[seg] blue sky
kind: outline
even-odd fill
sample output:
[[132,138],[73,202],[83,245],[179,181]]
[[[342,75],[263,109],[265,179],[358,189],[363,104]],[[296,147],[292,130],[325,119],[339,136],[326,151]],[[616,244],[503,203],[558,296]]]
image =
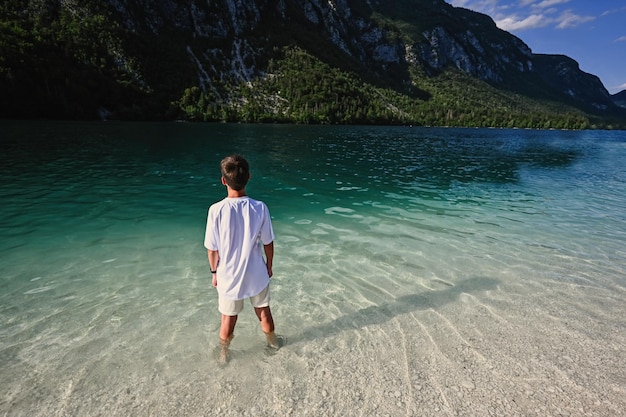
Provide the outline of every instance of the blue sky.
[[613,94],[626,89],[626,0],[446,0],[454,6],[463,7],[489,15],[496,23],[498,27],[515,35],[527,44],[534,53],[557,54],[567,55],[578,62],[582,70],[598,76],[608,91]]

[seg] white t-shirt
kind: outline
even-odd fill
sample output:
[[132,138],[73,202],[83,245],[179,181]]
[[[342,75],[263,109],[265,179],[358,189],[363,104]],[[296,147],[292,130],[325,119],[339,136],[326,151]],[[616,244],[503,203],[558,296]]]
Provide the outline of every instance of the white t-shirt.
[[245,196],[237,198],[226,198],[210,206],[208,214],[204,245],[209,250],[217,250],[219,254],[219,261],[217,269],[217,289],[220,295],[227,299],[236,300],[248,298],[259,294],[269,283],[269,277],[265,261],[263,257],[263,246],[275,240],[268,207],[262,202]]

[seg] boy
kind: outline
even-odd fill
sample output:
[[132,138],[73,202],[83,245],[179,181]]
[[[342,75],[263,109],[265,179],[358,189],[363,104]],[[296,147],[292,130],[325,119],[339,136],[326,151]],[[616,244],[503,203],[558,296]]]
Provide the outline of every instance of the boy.
[[269,304],[269,280],[272,275],[272,266],[274,251],[273,241],[274,237],[269,211],[265,203],[248,197],[245,188],[250,177],[249,164],[246,159],[239,155],[231,155],[221,160],[221,182],[227,189],[227,197],[209,207],[204,244],[207,249],[212,277],[212,285],[217,288],[219,309],[222,314],[220,332],[220,361],[224,363],[228,360],[228,348],[233,337],[238,314],[242,311],[245,298],[249,298],[266,336],[268,345],[275,349],[279,348],[274,331],[274,323]]

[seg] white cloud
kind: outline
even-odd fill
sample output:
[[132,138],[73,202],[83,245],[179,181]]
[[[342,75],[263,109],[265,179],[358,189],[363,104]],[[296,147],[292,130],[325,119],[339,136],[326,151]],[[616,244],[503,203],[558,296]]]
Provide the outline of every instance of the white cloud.
[[545,15],[531,15],[523,19],[520,19],[516,16],[512,16],[503,18],[496,21],[496,25],[500,28],[506,31],[519,31],[547,26],[551,23],[551,19],[546,18]]
[[548,8],[556,5],[568,3],[571,0],[544,0],[539,3],[533,4],[532,7],[535,8],[539,8],[543,9],[544,8]]
[[[501,0],[448,0],[451,4],[457,7],[464,7],[484,13],[492,17],[499,28],[508,31],[520,31],[540,28],[552,25],[559,29],[563,29],[572,28],[595,19],[595,17],[575,14],[571,9],[565,10],[557,17],[560,7],[570,2],[572,0],[518,0],[515,6],[508,2],[504,2]],[[515,7],[516,12],[512,11],[511,6]]]
[[622,6],[624,7],[610,9],[605,11],[600,15],[603,17],[609,15],[626,11],[626,6]]
[[455,7],[464,7],[467,5],[468,1],[469,0],[453,0],[448,2]]
[[578,26],[582,24],[596,19],[592,16],[583,16],[574,14],[571,10],[567,10],[557,19],[558,23],[556,27],[559,29],[564,29]]
[[617,42],[621,42],[626,41],[626,36],[622,36],[618,38],[614,41]]
[[466,7],[489,15],[493,15],[497,13],[501,9],[505,9],[509,7],[505,5],[504,6],[500,5],[500,0],[475,0],[466,6]]
[[497,15],[498,10],[505,10],[511,7],[506,4],[502,5],[500,0],[447,0],[450,4],[456,7],[461,7],[469,9],[492,16]]

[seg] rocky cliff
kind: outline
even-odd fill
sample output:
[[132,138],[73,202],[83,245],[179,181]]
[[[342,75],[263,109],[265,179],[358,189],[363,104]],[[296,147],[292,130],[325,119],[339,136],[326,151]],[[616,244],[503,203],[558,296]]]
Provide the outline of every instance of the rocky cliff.
[[[238,97],[243,87],[258,85],[273,76],[269,65],[284,58],[285,48],[297,47],[327,66],[352,75],[373,88],[384,88],[423,104],[440,95],[437,87],[456,79],[475,79],[492,95],[502,94],[527,97],[533,100],[547,100],[595,116],[621,114],[598,78],[580,71],[576,62],[565,56],[536,55],[518,38],[497,28],[488,16],[450,5],[441,0],[219,0],[209,2],[197,0],[107,0],[100,2],[66,0],[59,2],[42,2],[52,6],[34,11],[32,2],[25,2],[30,13],[48,18],[83,19],[85,15],[101,16],[107,24],[110,40],[104,41],[97,53],[102,55],[100,75],[106,71],[123,80],[123,88],[133,93],[122,93],[125,109],[141,107],[140,98],[148,94],[156,112],[165,112],[163,104],[176,102],[187,88],[198,87],[203,100],[218,102],[222,105],[249,100]],[[118,107],[114,99],[106,96],[91,105],[108,108],[114,113]],[[289,99],[268,87],[262,92],[277,99]],[[15,89],[15,76],[8,85],[8,90]],[[68,100],[68,91],[63,91],[63,99]]]

